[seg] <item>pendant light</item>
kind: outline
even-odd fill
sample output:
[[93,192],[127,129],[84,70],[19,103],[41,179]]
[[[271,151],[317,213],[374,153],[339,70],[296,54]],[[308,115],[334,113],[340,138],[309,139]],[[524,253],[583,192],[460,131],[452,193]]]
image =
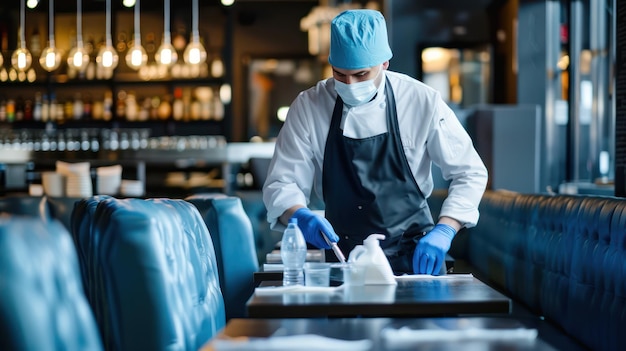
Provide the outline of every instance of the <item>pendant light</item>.
[[19,72],[23,72],[27,70],[30,66],[32,62],[32,55],[26,47],[25,40],[25,31],[24,27],[25,23],[25,0],[22,0],[20,6],[20,15],[19,48],[15,50],[11,57],[11,62],[13,67]]
[[97,65],[101,68],[109,70],[113,70],[117,67],[119,59],[116,49],[112,46],[111,27],[111,0],[106,0],[106,32],[105,45],[100,49],[96,58]]
[[176,63],[178,58],[177,52],[171,43],[170,22],[170,0],[164,0],[164,29],[163,40],[161,45],[157,51],[155,55],[155,59],[157,63],[163,66],[170,67]]
[[198,23],[198,0],[192,0],[192,36],[190,42],[185,49],[184,54],[184,61],[188,64],[194,65],[198,65],[206,61],[207,54],[205,49],[200,42],[199,38]]
[[133,69],[138,70],[146,64],[148,58],[147,54],[145,50],[141,45],[140,24],[140,0],[136,0],[134,12],[134,31],[135,29],[134,38],[134,43],[133,47],[127,53],[125,59],[128,66]]
[[76,46],[70,50],[67,61],[68,65],[72,68],[80,72],[85,71],[89,62],[89,56],[87,52],[83,47],[82,32],[82,0],[77,0],[77,25],[76,42]]
[[56,70],[60,65],[62,60],[62,56],[60,50],[55,47],[54,26],[54,0],[49,0],[49,36],[48,47],[44,48],[42,52],[40,57],[39,62],[42,68],[49,72]]

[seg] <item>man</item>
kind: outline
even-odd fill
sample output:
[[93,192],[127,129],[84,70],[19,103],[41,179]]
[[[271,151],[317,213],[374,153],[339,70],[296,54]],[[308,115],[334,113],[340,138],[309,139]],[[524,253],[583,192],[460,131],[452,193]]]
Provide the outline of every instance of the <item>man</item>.
[[[348,10],[338,15],[331,23],[331,42],[329,60],[334,77],[319,82],[313,87],[299,94],[290,107],[286,121],[279,134],[263,192],[263,196],[272,228],[280,230],[294,216],[308,243],[320,248],[330,248],[321,236],[322,232],[346,254],[372,233],[382,233],[387,237],[381,244],[395,273],[445,274],[445,257],[454,236],[461,228],[475,226],[479,216],[477,208],[487,183],[487,172],[468,135],[454,114],[435,90],[406,75],[387,71],[392,54],[388,41],[385,20],[380,12],[372,10]],[[433,221],[426,199],[434,189],[431,171],[432,161],[441,168],[443,176],[451,182],[436,225]],[[312,193],[324,200],[325,218],[307,209]]]

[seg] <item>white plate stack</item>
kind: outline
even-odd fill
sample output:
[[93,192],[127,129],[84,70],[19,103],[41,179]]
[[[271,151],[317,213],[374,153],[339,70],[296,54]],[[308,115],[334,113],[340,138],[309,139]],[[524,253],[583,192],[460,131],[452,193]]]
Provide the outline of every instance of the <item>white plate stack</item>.
[[61,161],[56,161],[56,172],[62,174],[66,177],[66,184],[65,195],[69,197],[89,197],[93,195],[93,188],[90,171],[90,163],[88,162],[69,163]]
[[66,184],[66,180],[64,175],[60,173],[56,172],[49,171],[42,173],[42,182],[43,190],[44,194],[50,197],[61,197],[65,195]]
[[96,168],[97,179],[96,184],[96,190],[97,194],[102,195],[117,195],[120,193],[122,172],[122,165],[112,165],[114,166],[100,167]]
[[123,196],[134,197],[140,197],[144,195],[144,185],[142,181],[138,180],[121,180],[121,186],[120,191]]

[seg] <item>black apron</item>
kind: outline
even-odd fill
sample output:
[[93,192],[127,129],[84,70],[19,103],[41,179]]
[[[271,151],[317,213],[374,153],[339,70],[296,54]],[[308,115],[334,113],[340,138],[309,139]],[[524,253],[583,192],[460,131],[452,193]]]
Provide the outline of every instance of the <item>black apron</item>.
[[[386,239],[380,243],[395,273],[413,273],[412,258],[416,243],[434,224],[427,202],[412,174],[401,142],[394,96],[390,83],[387,78],[385,83],[387,132],[363,139],[355,139],[344,137],[340,125],[342,117],[343,102],[338,95],[334,108],[325,148],[322,181],[326,217],[333,226],[340,239],[338,245],[346,256],[356,245],[360,245],[367,236],[374,233],[384,234]],[[325,256],[334,258],[334,254],[330,250]]]

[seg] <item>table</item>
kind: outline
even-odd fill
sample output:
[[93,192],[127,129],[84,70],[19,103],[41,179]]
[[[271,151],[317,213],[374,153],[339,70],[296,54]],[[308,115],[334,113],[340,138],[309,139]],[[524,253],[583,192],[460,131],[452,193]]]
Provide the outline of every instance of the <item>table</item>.
[[[268,265],[267,263],[260,267],[259,271],[255,272],[253,276],[254,282],[257,286],[264,281],[271,281],[282,280],[283,274],[281,269],[283,265],[278,265],[269,270],[265,269],[266,266],[274,266],[271,264]],[[453,257],[446,253],[445,259],[447,270],[453,273],[455,265],[455,261]],[[280,251],[276,249],[271,253],[279,255]],[[316,250],[310,250],[313,251],[318,251]],[[316,260],[311,260],[314,262]]]
[[[454,316],[470,314],[492,314],[499,313],[508,314],[511,310],[511,300],[507,297],[471,275],[461,274],[452,274],[445,276],[412,276],[416,279],[400,279],[397,285],[340,286],[332,293],[292,292],[280,294],[253,294],[247,303],[248,315],[253,318],[301,318],[324,317],[401,317],[436,316]],[[280,281],[271,282],[267,281],[260,285],[281,285]]]
[[[463,331],[472,330],[486,330],[492,337],[494,331],[499,330],[497,335],[514,330],[522,331],[525,335],[536,330],[533,324],[510,318],[480,317],[448,317],[444,318],[422,318],[418,319],[398,318],[348,318],[326,319],[231,319],[221,332],[202,347],[200,351],[218,351],[218,342],[226,340],[242,342],[236,350],[255,349],[273,349],[266,347],[260,348],[259,342],[266,342],[268,337],[315,335],[342,340],[371,340],[370,350],[474,350],[557,350],[541,338],[541,332],[537,338],[514,338],[490,340],[483,334],[482,338],[478,336],[461,338]],[[417,331],[424,330],[444,332],[444,334],[427,341],[423,340],[418,341],[408,338],[389,338],[402,327]],[[303,350],[307,348],[307,344],[294,346],[293,350]],[[574,347],[570,350],[581,350],[575,345],[566,345]],[[234,342],[227,342],[231,347]],[[428,333],[431,337],[436,333]]]

